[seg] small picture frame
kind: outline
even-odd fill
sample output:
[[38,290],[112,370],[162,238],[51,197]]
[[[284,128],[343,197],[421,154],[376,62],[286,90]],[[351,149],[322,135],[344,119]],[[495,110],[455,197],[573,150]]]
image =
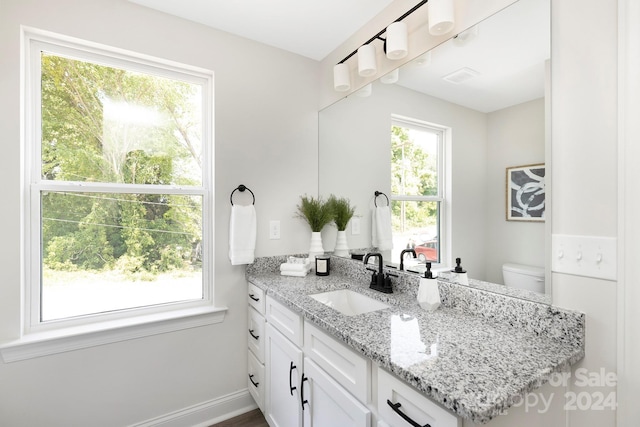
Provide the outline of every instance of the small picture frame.
[[506,221],[544,221],[545,217],[545,164],[527,165],[506,168]]

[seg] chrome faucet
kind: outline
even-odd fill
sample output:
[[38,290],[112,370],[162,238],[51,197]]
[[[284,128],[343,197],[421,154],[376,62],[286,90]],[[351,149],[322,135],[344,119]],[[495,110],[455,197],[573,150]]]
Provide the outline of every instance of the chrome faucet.
[[364,264],[367,265],[370,257],[378,257],[378,271],[372,268],[366,267],[366,269],[373,272],[371,279],[370,288],[384,293],[393,293],[391,279],[388,272],[385,277],[383,266],[383,259],[382,254],[378,253],[367,253],[364,258]]
[[400,271],[404,270],[404,257],[406,253],[410,253],[413,254],[413,259],[417,258],[417,255],[414,249],[405,249],[401,251],[400,258],[400,264],[399,269]]

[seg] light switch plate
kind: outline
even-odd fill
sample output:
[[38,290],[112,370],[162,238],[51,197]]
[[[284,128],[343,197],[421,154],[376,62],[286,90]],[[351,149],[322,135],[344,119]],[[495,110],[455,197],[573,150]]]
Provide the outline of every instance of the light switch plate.
[[563,235],[552,235],[552,268],[553,272],[610,280],[617,280],[617,239],[610,237]]
[[359,235],[360,233],[360,218],[355,216],[351,218],[351,227],[352,235]]
[[271,220],[269,224],[269,239],[273,240],[277,240],[280,239],[280,221],[278,220]]

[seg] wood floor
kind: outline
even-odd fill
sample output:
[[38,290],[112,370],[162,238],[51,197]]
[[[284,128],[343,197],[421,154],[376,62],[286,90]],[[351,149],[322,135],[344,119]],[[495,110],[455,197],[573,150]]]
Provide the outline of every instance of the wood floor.
[[212,427],[269,427],[259,408],[254,410],[246,413],[236,417],[211,426]]

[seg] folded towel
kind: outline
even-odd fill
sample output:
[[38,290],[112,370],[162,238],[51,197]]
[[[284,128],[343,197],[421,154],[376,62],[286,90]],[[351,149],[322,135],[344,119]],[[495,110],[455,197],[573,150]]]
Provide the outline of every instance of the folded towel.
[[254,205],[242,206],[244,205],[232,205],[230,222],[229,237],[229,256],[232,265],[252,264],[255,258],[256,227],[257,227],[256,213]]
[[372,246],[376,247],[380,250],[389,250],[393,249],[391,219],[391,212],[388,206],[378,206],[372,209]]
[[303,277],[307,277],[305,276],[309,273],[306,271],[288,271],[284,270],[286,271],[281,271],[281,275],[286,276]]
[[293,263],[284,263],[280,265],[280,271],[306,272],[310,271],[310,263],[308,262],[303,264]]

